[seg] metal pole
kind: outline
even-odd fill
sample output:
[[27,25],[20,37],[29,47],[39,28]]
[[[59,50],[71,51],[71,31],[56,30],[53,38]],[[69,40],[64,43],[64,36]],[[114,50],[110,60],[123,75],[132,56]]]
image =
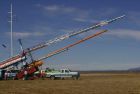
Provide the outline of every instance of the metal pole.
[[12,6],[12,2],[11,5],[11,10],[10,11],[11,17],[10,21],[11,25],[10,28],[11,26],[11,58],[13,55],[13,13],[12,9],[13,11]]

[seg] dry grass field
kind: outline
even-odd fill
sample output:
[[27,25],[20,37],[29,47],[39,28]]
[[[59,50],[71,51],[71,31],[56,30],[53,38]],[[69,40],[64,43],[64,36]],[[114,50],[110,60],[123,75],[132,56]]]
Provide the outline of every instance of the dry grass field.
[[0,81],[0,94],[140,94],[140,73],[92,73],[89,74],[81,74],[81,78],[78,80],[67,79],[65,80],[51,80],[47,79],[43,80],[40,79],[36,80],[30,80],[26,81],[20,80],[16,80]]

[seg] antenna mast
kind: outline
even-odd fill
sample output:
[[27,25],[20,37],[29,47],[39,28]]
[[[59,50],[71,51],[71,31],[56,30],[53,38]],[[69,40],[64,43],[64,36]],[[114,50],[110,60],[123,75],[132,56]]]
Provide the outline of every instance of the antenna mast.
[[10,33],[11,37],[11,53],[10,53],[12,58],[13,54],[13,11],[12,4],[11,2],[11,7],[10,12],[7,13],[10,13],[10,22],[9,20],[10,24],[10,31],[11,35]]

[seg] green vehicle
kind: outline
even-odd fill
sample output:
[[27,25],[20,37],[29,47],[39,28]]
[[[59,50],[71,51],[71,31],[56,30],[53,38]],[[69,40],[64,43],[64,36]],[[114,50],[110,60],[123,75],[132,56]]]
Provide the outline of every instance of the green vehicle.
[[51,79],[52,80],[59,79],[72,78],[75,80],[78,80],[80,76],[80,73],[78,72],[72,72],[71,70],[67,69],[63,69],[59,70],[58,71],[56,70],[51,70],[53,71],[49,70],[51,71],[46,71],[46,77]]

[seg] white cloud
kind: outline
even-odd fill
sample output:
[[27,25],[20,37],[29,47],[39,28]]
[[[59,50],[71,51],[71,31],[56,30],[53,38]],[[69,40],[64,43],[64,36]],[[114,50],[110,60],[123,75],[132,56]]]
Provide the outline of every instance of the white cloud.
[[61,8],[55,5],[51,6],[47,6],[43,8],[46,10],[51,11],[59,11]]
[[[41,32],[13,32],[13,37],[16,37],[20,38],[18,37],[22,38],[27,37],[31,37],[44,36],[45,34]],[[10,36],[11,33],[10,32],[6,33],[6,34]]]
[[60,6],[56,5],[51,5],[49,6],[44,6],[43,8],[48,11],[50,12],[61,13],[73,13],[77,11],[79,11],[79,9],[71,7]]
[[43,6],[44,9],[50,12],[54,12],[58,13],[56,12],[63,13],[72,13],[77,11],[78,9],[77,8],[69,7],[61,6],[55,5],[51,5],[49,6]]
[[75,21],[83,22],[87,22],[87,20],[82,18],[74,18]]
[[91,11],[89,10],[80,9],[75,7],[71,7],[59,5],[51,5],[47,6],[38,4],[39,5],[35,5],[38,7],[42,9],[42,11],[43,9],[46,14],[47,12],[47,16],[49,14],[50,16],[50,14],[54,16],[63,15],[68,15],[68,16],[72,18],[70,19],[77,21],[82,21],[80,20],[74,20],[78,18],[81,19],[85,19],[86,21],[86,17],[87,19],[90,15]]
[[46,5],[37,4],[36,7],[38,7],[48,12],[53,13],[72,13],[77,11],[78,10],[79,12],[79,9],[72,7],[67,7],[60,5],[52,5],[44,6]]
[[82,18],[74,18],[73,20],[80,22],[84,22],[93,23],[101,22],[99,20],[95,20],[94,18],[94,20],[89,18],[84,18],[80,17]]
[[[106,9],[99,9],[98,11],[96,10],[81,10],[84,12],[84,16],[83,13],[80,13],[78,17],[73,19],[74,20],[80,22],[96,23],[101,21],[102,20],[107,20],[105,19],[104,18],[112,16],[117,13],[118,10],[113,8],[108,8]],[[104,19],[101,19],[102,18]]]
[[131,39],[140,40],[140,30],[136,30],[122,29],[116,29],[114,30],[110,30],[111,32],[106,33],[106,34],[119,37],[122,38],[127,38]]
[[[48,36],[53,35],[51,36],[55,35],[55,32],[53,31],[56,31],[55,28],[53,28],[48,26],[44,26],[40,25],[42,26],[38,25],[35,25],[32,29],[32,27],[27,30],[20,31],[16,32],[13,32],[13,37],[18,38],[23,38],[27,37],[25,38],[32,37],[39,37]],[[9,32],[7,32],[4,34],[9,36],[12,34]]]
[[42,9],[45,14],[53,16],[57,16],[62,15],[60,16],[64,15],[70,18],[71,20],[79,22],[85,22],[92,23],[96,23],[100,20],[98,19],[102,17],[107,17],[113,15],[117,13],[117,9],[111,8],[101,9],[97,10],[91,9],[86,9],[82,8],[84,9],[81,8],[68,6],[60,5],[48,5],[48,6],[37,4],[39,5],[35,5],[38,7]]
[[[140,30],[136,30],[126,29],[112,29],[107,32],[103,34],[103,36],[107,35],[110,36],[117,37],[125,39],[129,39],[138,40],[139,42],[140,38]],[[90,35],[95,34],[97,32],[103,31],[100,29],[96,30],[97,31],[93,30],[89,31],[91,32],[79,34],[78,37],[83,38]],[[67,31],[72,31],[70,30],[64,30]]]
[[128,11],[128,16],[127,16],[129,20],[130,20],[136,23],[140,24],[140,12],[130,11],[129,13]]

